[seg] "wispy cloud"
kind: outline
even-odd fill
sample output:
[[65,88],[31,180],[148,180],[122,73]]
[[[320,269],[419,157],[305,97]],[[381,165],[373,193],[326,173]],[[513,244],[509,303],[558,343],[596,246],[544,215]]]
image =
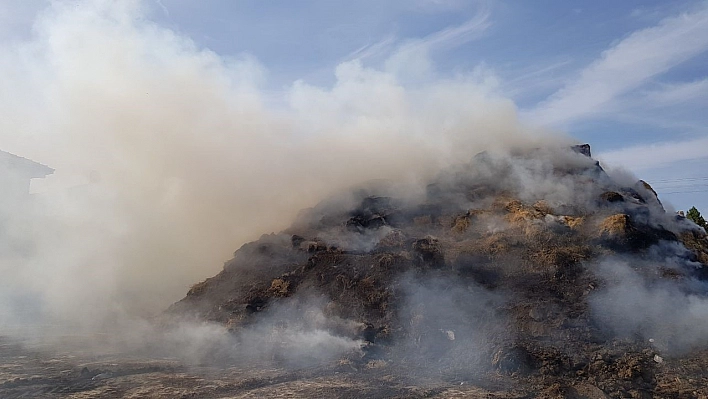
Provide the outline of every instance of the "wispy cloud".
[[161,0],[154,0],[157,5],[161,9],[165,16],[169,16],[170,14],[169,10],[168,9]]
[[520,70],[514,70],[506,73],[500,72],[501,75],[507,75],[512,77],[503,82],[504,89],[504,93],[517,101],[527,95],[533,95],[538,96],[539,92],[544,91],[548,92],[562,86],[565,78],[565,74],[563,70],[568,68],[571,63],[571,59],[566,58],[559,60],[554,60],[549,63],[542,65],[533,65],[527,66]]
[[342,61],[348,61],[356,59],[362,59],[374,58],[381,55],[390,53],[392,48],[397,41],[396,37],[394,35],[390,35],[377,42],[365,45],[353,51],[345,56]]
[[459,10],[467,6],[468,4],[467,0],[417,0],[414,6],[416,9],[428,12],[446,12]]
[[669,84],[663,84],[660,89],[645,92],[645,102],[650,106],[666,106],[681,105],[686,102],[690,101],[694,101],[699,98],[708,97],[708,78],[689,82]]
[[490,17],[491,13],[488,6],[483,5],[474,17],[459,25],[447,27],[422,38],[410,39],[403,41],[397,39],[392,34],[377,42],[363,46],[344,57],[344,61],[356,59],[365,59],[390,56],[394,57],[398,54],[417,54],[437,50],[449,50],[468,42],[479,38],[491,25]]
[[599,110],[595,113],[593,117],[636,126],[645,126],[652,129],[660,129],[674,136],[677,131],[687,134],[708,136],[708,116],[704,111],[708,106],[708,77],[694,81],[654,84],[651,89],[636,91],[609,101]]
[[660,129],[672,134],[679,131],[685,134],[702,135],[708,135],[708,116],[704,111],[708,106],[708,78],[687,82],[663,83],[656,85],[650,89],[633,92],[627,95],[620,96],[608,102],[599,110],[595,112],[594,117],[629,125],[644,126],[654,129]]
[[524,112],[524,117],[538,123],[549,125],[562,125],[603,111],[603,107],[617,97],[641,86],[653,77],[662,73],[705,51],[708,47],[708,4],[704,3],[700,9],[673,17],[665,18],[656,26],[637,31],[602,53],[601,57],[581,71],[578,78],[565,86],[534,108]]
[[411,79],[413,80],[424,79],[431,76],[432,66],[430,52],[450,50],[470,41],[481,37],[491,24],[490,19],[490,10],[484,6],[475,16],[461,25],[449,27],[434,33],[424,38],[406,41],[394,50],[385,62],[385,70],[405,80]]
[[484,7],[472,18],[460,25],[449,27],[434,33],[420,40],[416,41],[416,45],[431,48],[447,49],[456,47],[460,45],[480,37],[491,25],[490,17],[491,13],[488,7]]
[[620,165],[634,171],[646,170],[682,161],[708,158],[708,136],[694,139],[681,141],[662,142],[645,145],[639,145],[602,153],[596,156],[598,159],[607,164],[616,166]]

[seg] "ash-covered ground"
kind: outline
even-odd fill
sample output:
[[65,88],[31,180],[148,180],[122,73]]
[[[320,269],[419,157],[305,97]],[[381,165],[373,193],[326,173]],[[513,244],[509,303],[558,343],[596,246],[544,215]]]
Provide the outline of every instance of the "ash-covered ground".
[[608,174],[590,156],[589,146],[477,154],[470,163],[447,169],[420,190],[383,181],[361,187],[302,212],[292,227],[242,246],[219,274],[197,284],[163,315],[135,328],[150,339],[117,346],[115,337],[105,337],[110,344],[85,347],[76,336],[48,346],[5,340],[1,342],[0,397],[414,397],[539,398],[707,398],[708,392],[708,242],[704,229],[664,208],[649,184],[620,174]]
[[[0,396],[4,398],[292,398],[327,397],[356,398],[589,398],[623,397],[704,398],[705,394],[708,352],[703,351],[679,358],[666,359],[660,364],[649,367],[654,383],[650,392],[640,388],[601,390],[597,384],[581,377],[556,379],[541,375],[491,372],[468,379],[455,379],[440,373],[425,375],[411,374],[405,366],[373,362],[357,367],[347,362],[332,362],[310,367],[292,368],[261,365],[195,365],[178,358],[147,356],[135,353],[100,353],[82,348],[82,341],[73,337],[64,342],[62,349],[35,344],[0,341]],[[596,378],[604,376],[605,380],[618,380],[628,385],[646,362],[646,353],[621,353],[616,349],[605,349],[595,352],[596,359],[586,370]],[[611,346],[626,347],[626,343],[613,342]]]

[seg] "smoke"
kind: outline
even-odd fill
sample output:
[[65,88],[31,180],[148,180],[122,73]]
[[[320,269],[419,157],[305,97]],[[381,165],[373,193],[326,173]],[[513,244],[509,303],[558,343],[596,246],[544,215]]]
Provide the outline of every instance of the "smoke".
[[603,260],[591,269],[603,280],[604,286],[589,298],[594,317],[601,327],[615,336],[623,338],[640,338],[667,354],[680,355],[694,349],[704,348],[708,334],[708,287],[705,281],[694,279],[691,275],[702,267],[700,263],[690,261],[686,248],[679,244],[663,242],[649,249],[646,257],[620,258],[615,257]]
[[[260,314],[258,320],[233,332],[221,324],[196,321],[183,320],[158,330],[151,324],[143,324],[145,329],[131,339],[123,341],[122,347],[149,351],[154,354],[164,356],[177,356],[190,364],[222,364],[246,366],[285,366],[291,368],[300,368],[334,361],[345,355],[360,357],[363,342],[355,338],[364,327],[359,323],[345,320],[326,313],[327,300],[313,293],[300,293],[295,296],[282,300]],[[151,340],[150,336],[160,337]]]
[[[456,201],[461,209],[474,209],[491,205],[477,201],[491,193],[513,197],[527,203],[543,200],[550,208],[574,208],[572,209],[556,209],[560,212],[568,212],[572,214],[585,214],[598,210],[598,198],[604,190],[617,190],[621,187],[597,167],[594,160],[584,155],[572,151],[563,145],[571,145],[566,141],[560,140],[556,144],[529,151],[488,151],[475,156],[472,162],[447,168],[436,179],[436,190],[446,196],[458,194]],[[484,187],[490,191],[469,199],[466,189]]]
[[[162,317],[156,319],[134,318],[123,318],[108,324],[104,322],[102,331],[79,329],[55,324],[49,333],[32,329],[23,329],[16,332],[24,346],[92,356],[118,355],[124,358],[132,356],[143,358],[175,359],[188,366],[225,366],[252,369],[258,367],[286,367],[292,370],[335,362],[343,358],[361,359],[364,342],[358,338],[364,326],[360,323],[342,319],[327,312],[327,302],[324,297],[311,293],[300,293],[294,297],[286,298],[263,311],[256,320],[233,331],[223,324],[190,318]],[[4,328],[3,333],[13,332]]]
[[152,22],[142,1],[98,1],[52,3],[36,17],[31,38],[5,43],[0,48],[0,133],[3,149],[55,167],[56,175],[33,183],[34,196],[32,210],[5,221],[6,234],[24,242],[22,249],[3,256],[0,272],[3,276],[1,301],[6,327],[26,322],[69,323],[77,329],[102,329],[110,320],[154,313],[182,296],[190,284],[216,272],[234,249],[264,232],[280,230],[288,226],[299,210],[346,187],[373,179],[391,179],[413,183],[422,181],[449,164],[464,161],[483,149],[537,145],[545,137],[518,125],[515,104],[499,95],[491,78],[479,71],[403,85],[395,74],[355,61],[342,62],[334,71],[336,82],[330,87],[317,87],[300,80],[278,93],[267,90],[267,68],[249,55],[223,56],[199,47],[186,36]]
[[451,377],[462,378],[478,375],[491,369],[490,356],[494,340],[500,341],[509,334],[504,330],[505,318],[499,311],[506,299],[502,293],[490,291],[474,283],[462,284],[458,280],[439,275],[415,276],[403,276],[401,288],[405,300],[399,314],[404,326],[406,339],[396,343],[393,357],[398,357],[403,364],[409,365],[409,372],[431,374],[444,373]]

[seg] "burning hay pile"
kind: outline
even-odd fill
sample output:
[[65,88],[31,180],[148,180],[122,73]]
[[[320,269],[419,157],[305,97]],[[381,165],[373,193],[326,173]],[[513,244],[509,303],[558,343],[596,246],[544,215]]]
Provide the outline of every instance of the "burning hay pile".
[[409,376],[437,376],[449,383],[472,383],[493,390],[501,385],[545,397],[601,398],[606,397],[706,397],[708,378],[701,370],[708,366],[708,242],[704,231],[685,219],[665,210],[650,186],[643,181],[629,182],[610,177],[590,156],[589,145],[560,149],[540,149],[508,154],[481,153],[468,164],[446,170],[426,186],[423,193],[365,188],[302,212],[296,223],[282,233],[268,235],[239,249],[218,275],[193,286],[184,299],[172,306],[169,313],[221,323],[232,331],[234,352],[266,363],[320,365],[350,372],[378,372]]

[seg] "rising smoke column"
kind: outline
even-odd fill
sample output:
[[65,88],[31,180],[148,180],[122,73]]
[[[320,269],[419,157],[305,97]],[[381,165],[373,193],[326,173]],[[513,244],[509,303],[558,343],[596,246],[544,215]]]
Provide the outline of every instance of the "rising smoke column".
[[140,1],[114,2],[97,0],[80,3],[54,2],[36,18],[32,38],[2,46],[0,73],[13,78],[0,81],[0,130],[5,148],[50,165],[58,170],[36,197],[41,205],[35,219],[20,230],[34,241],[32,254],[22,259],[2,260],[2,273],[10,282],[4,286],[8,296],[29,295],[38,311],[54,321],[71,321],[74,325],[98,328],[119,315],[150,314],[180,297],[192,283],[215,273],[233,249],[265,232],[277,231],[289,225],[296,212],[341,189],[373,178],[420,182],[448,164],[465,160],[486,148],[537,145],[546,137],[530,133],[518,125],[515,104],[499,95],[489,74],[476,71],[450,78],[428,76],[425,82],[402,84],[396,75],[354,59],[336,66],[332,87],[318,87],[299,80],[278,95],[280,102],[265,94],[267,68],[250,55],[224,56],[198,46],[186,36],[150,21],[146,4]]

